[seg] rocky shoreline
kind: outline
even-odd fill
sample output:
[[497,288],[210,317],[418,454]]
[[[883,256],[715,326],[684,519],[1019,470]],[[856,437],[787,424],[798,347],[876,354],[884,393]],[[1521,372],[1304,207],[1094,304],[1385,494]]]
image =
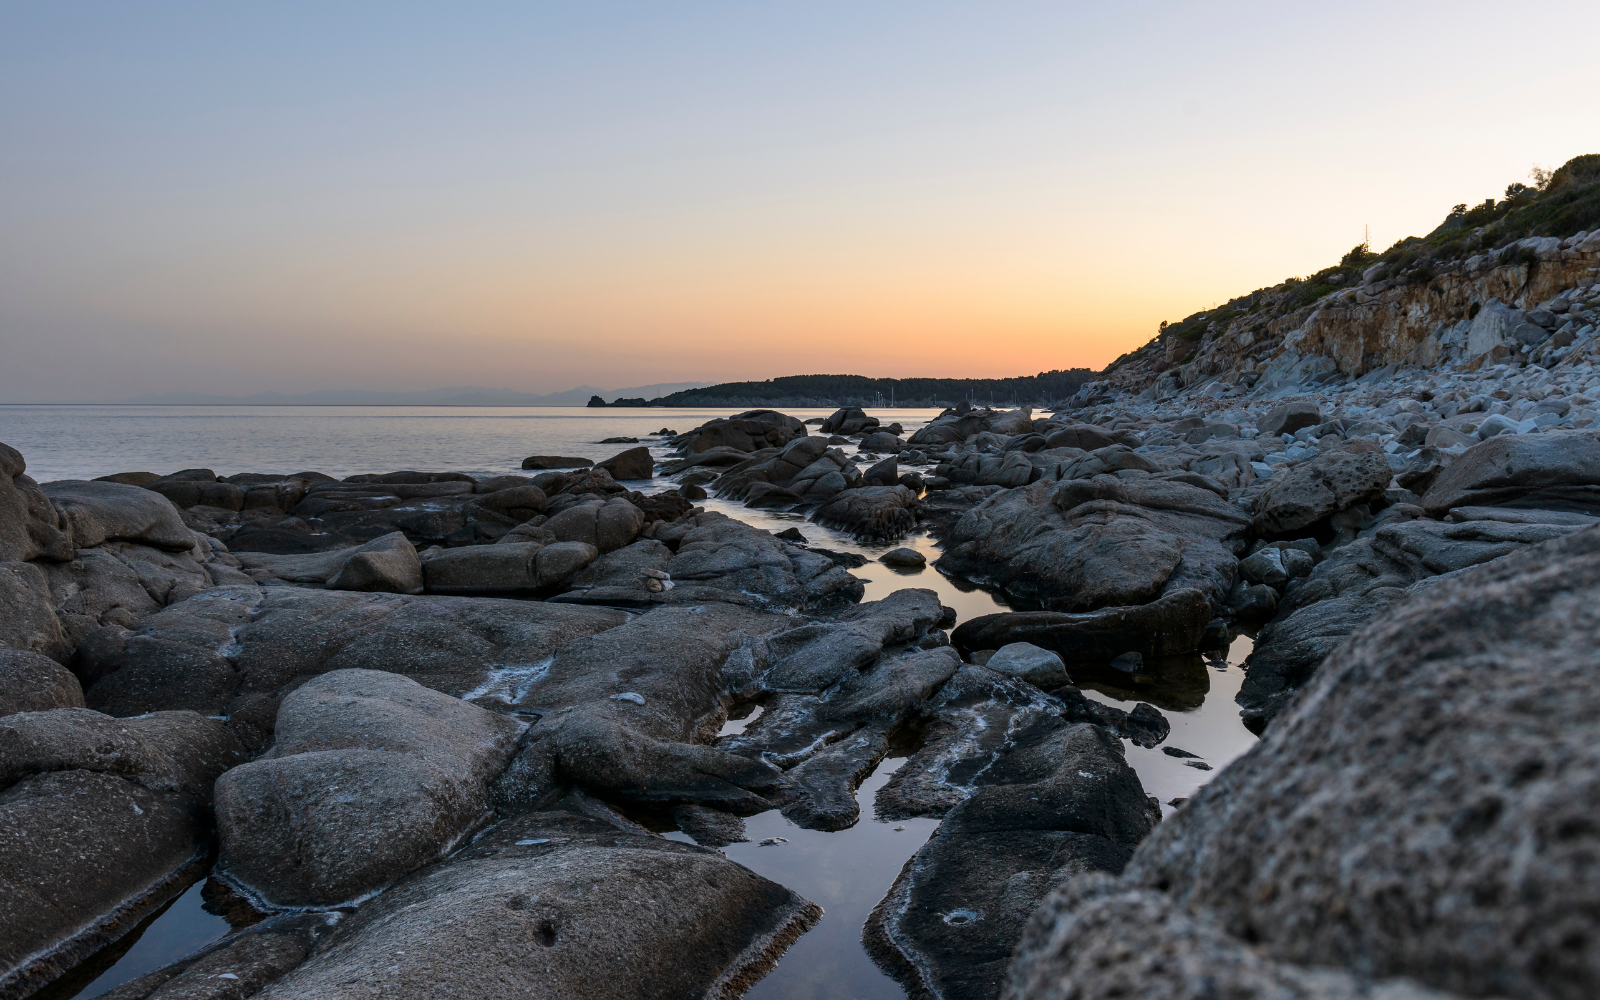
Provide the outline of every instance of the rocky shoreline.
[[[1407,292],[1373,281],[1284,329],[1261,370],[1222,366],[1224,337],[1174,373],[1147,350],[1047,414],[956,406],[912,433],[849,406],[814,424],[760,409],[654,437],[596,465],[534,455],[522,476],[138,473],[37,485],[17,451],[0,447],[0,996],[26,997],[58,979],[200,878],[243,919],[230,937],[106,994],[117,998],[359,996],[740,996],[821,916],[818,906],[717,851],[744,838],[744,817],[774,809],[808,830],[844,830],[862,817],[856,789],[890,754],[907,758],[872,803],[878,818],[940,818],[862,930],[873,957],[916,997],[1580,997],[1600,986],[1594,712],[1584,681],[1595,665],[1600,448],[1594,241],[1576,236],[1549,248],[1560,264],[1439,333],[1384,333],[1405,356],[1309,350],[1340,342],[1328,312]],[[1126,748],[1163,746],[1171,721],[1148,703],[1125,712],[1084,696],[1080,683],[1184,671],[1244,633],[1255,637],[1239,706],[1262,742],[1165,818],[1127,761]],[[1000,595],[1011,610],[959,622],[933,591],[910,587],[864,602],[859,559],[696,505],[712,494],[726,504],[792,512],[879,546],[929,531],[943,575]],[[1511,280],[1475,267],[1480,293]],[[743,732],[718,733],[759,705]]]

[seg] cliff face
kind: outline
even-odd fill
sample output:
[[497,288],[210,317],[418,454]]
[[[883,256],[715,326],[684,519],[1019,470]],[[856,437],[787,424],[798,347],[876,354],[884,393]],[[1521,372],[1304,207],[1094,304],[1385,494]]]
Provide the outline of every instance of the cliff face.
[[1159,398],[1198,384],[1216,382],[1220,388],[1316,383],[1342,376],[1358,377],[1384,365],[1470,366],[1543,357],[1593,333],[1596,312],[1587,295],[1600,276],[1600,230],[1567,237],[1530,237],[1460,261],[1428,264],[1388,277],[1389,264],[1375,265],[1344,288],[1284,312],[1296,289],[1280,287],[1237,300],[1214,312],[1198,338],[1167,332],[1108,368],[1101,379],[1085,386],[1078,396],[1087,399],[1104,392],[1129,391]]

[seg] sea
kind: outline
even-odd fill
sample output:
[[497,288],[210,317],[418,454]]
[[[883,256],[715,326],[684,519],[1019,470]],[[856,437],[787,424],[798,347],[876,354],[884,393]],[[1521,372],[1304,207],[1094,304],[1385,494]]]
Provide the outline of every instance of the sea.
[[[28,475],[40,483],[142,471],[163,474],[202,467],[223,476],[246,472],[321,472],[334,477],[405,470],[465,472],[476,475],[518,473],[526,455],[557,455],[602,460],[638,444],[606,440],[635,437],[659,459],[672,454],[662,432],[680,432],[736,411],[726,408],[643,408],[352,406],[177,406],[0,404],[0,441],[24,454]],[[872,796],[905,760],[891,757],[861,787],[862,820],[849,830],[829,833],[799,829],[774,811],[747,820],[750,842],[726,847],[728,857],[822,905],[824,920],[795,943],[770,973],[747,993],[754,1000],[900,1000],[905,991],[879,969],[861,945],[861,925],[911,857],[938,826],[935,820],[877,821]],[[1227,652],[1179,680],[1138,676],[1083,684],[1086,695],[1126,709],[1150,700],[1172,723],[1168,745],[1196,754],[1213,769],[1205,772],[1156,750],[1126,744],[1128,760],[1167,813],[1255,742],[1234,705],[1252,640],[1240,635]],[[870,562],[852,572],[866,581],[866,601],[905,587],[931,588],[962,620],[1008,610],[1004,598],[944,576],[932,565],[941,553],[935,540],[922,533],[888,546],[865,545],[792,512],[750,509],[713,497],[702,504],[767,530],[799,527],[811,545],[863,554]],[[205,910],[198,883],[68,979],[38,995],[45,1000],[95,997],[230,933],[229,923]],[[937,409],[871,409],[882,424],[900,423],[907,436],[938,415]],[[875,560],[901,544],[924,552],[930,567],[917,571],[894,570]],[[676,487],[670,479],[629,484],[647,493]],[[827,417],[831,409],[790,409],[796,418]],[[730,732],[749,722],[729,721]]]

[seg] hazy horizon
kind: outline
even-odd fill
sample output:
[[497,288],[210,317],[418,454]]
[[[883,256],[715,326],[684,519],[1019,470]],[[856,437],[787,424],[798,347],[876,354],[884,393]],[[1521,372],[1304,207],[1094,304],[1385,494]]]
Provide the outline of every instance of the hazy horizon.
[[[1104,364],[1153,337],[1158,323],[1337,261],[1370,226],[1375,247],[1432,229],[1453,204],[1499,196],[1507,183],[1597,148],[1587,122],[1597,72],[1592,60],[1483,58],[1508,8],[1488,3],[1288,7],[1253,4],[973,4],[584,6],[348,4],[331,7],[133,3],[93,7],[0,3],[0,402],[101,401],[180,391],[229,396],[417,386],[504,386],[542,395],[580,385],[720,382],[829,371],[875,376],[1005,377]],[[1578,39],[1600,30],[1595,6],[1559,2],[1538,15]]]

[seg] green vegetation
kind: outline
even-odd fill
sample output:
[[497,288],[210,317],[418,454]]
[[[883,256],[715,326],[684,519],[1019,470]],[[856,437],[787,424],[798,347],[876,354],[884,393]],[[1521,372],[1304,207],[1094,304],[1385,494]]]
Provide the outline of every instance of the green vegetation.
[[999,379],[954,379],[932,378],[878,379],[852,375],[815,375],[791,376],[756,382],[737,382],[684,391],[653,400],[618,400],[610,406],[742,406],[839,406],[850,405],[887,406],[891,403],[902,406],[952,405],[962,400],[996,405],[1049,403],[1072,396],[1080,386],[1097,375],[1087,368],[1046,372],[1033,376]]
[[[1555,170],[1533,169],[1531,185],[1519,182],[1508,185],[1502,199],[1489,198],[1477,205],[1455,204],[1440,226],[1424,237],[1407,237],[1378,254],[1364,241],[1343,256],[1338,264],[1302,278],[1296,277],[1231,301],[1217,309],[1193,314],[1177,323],[1162,323],[1156,340],[1114,362],[1107,371],[1128,360],[1171,345],[1174,340],[1197,345],[1224,331],[1240,315],[1261,315],[1261,321],[1250,329],[1259,337],[1270,319],[1295,312],[1338,290],[1359,282],[1365,271],[1381,263],[1385,274],[1422,286],[1432,283],[1444,265],[1530,237],[1564,237],[1600,228],[1600,153],[1578,156]],[[1523,248],[1505,257],[1503,263],[1537,265],[1537,253]],[[1185,364],[1197,354],[1199,348],[1186,352]]]

